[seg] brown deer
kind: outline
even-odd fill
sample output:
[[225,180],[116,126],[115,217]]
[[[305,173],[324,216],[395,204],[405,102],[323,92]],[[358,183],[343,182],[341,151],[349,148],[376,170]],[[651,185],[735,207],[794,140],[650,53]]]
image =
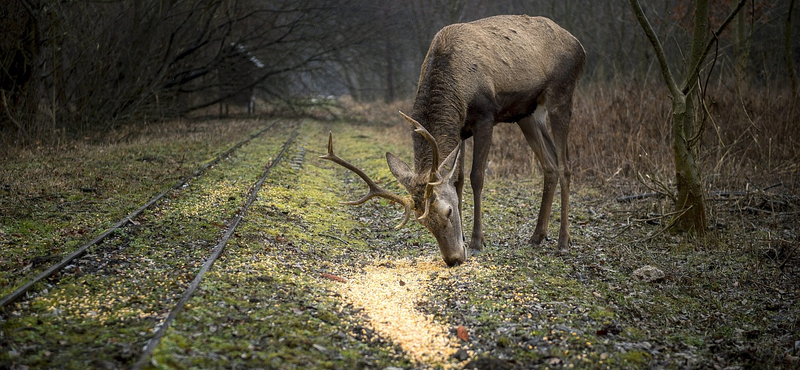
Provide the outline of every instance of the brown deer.
[[[423,64],[411,116],[401,115],[414,126],[414,170],[396,156],[386,153],[387,161],[392,173],[412,196],[407,199],[380,188],[365,174],[333,153],[332,134],[329,138],[328,154],[320,158],[331,160],[358,174],[369,186],[370,192],[360,200],[345,204],[360,204],[377,195],[404,205],[406,212],[401,228],[408,220],[413,209],[417,220],[435,236],[446,265],[452,266],[462,263],[467,255],[462,232],[461,204],[464,181],[464,140],[474,136],[474,151],[470,177],[474,200],[474,224],[469,247],[471,251],[481,251],[484,245],[481,215],[481,195],[494,124],[501,122],[517,122],[544,172],[544,189],[536,227],[530,241],[534,245],[545,240],[556,184],[561,185],[561,213],[558,247],[563,250],[569,246],[568,215],[570,176],[567,143],[574,91],[581,77],[585,61],[585,50],[576,38],[547,18],[503,15],[445,27],[434,37]],[[449,154],[442,162],[439,153]]]

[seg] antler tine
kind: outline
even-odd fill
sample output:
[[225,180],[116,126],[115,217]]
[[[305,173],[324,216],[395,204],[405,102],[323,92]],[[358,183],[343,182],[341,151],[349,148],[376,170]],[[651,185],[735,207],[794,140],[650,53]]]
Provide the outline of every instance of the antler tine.
[[410,117],[406,115],[402,112],[398,112],[415,127],[414,131],[422,136],[428,141],[432,148],[432,158],[431,177],[433,178],[438,167],[439,163],[439,154],[438,145],[435,139],[428,130],[423,127],[420,123]]
[[438,145],[435,139],[430,132],[426,129],[417,121],[408,116],[402,112],[399,112],[403,117],[413,125],[415,129],[414,132],[419,134],[428,141],[432,149],[432,165],[429,174],[429,179],[424,193],[425,208],[424,213],[416,220],[423,220],[428,216],[429,212],[430,204],[433,192],[433,187],[443,184],[443,178],[438,175],[439,155]]
[[358,200],[354,201],[340,202],[341,204],[352,205],[359,205],[374,197],[381,197],[386,199],[403,205],[405,213],[403,222],[394,228],[400,229],[407,223],[410,218],[411,210],[412,206],[411,201],[398,195],[388,191],[380,187],[361,170],[348,162],[335,155],[333,148],[332,136],[332,132],[329,132],[328,149],[328,154],[319,157],[319,158],[331,161],[340,165],[357,174],[368,186],[370,190],[365,196]]
[[430,201],[430,197],[426,197],[428,198],[425,198],[425,208],[424,212],[421,216],[416,219],[421,221],[426,218],[429,214]]

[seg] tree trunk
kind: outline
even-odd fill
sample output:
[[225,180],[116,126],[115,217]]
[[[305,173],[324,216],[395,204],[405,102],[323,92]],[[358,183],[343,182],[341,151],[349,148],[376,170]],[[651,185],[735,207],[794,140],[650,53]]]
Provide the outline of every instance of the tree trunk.
[[733,27],[732,31],[734,59],[734,73],[737,89],[741,92],[747,81],[747,69],[750,50],[750,43],[747,30],[746,12],[739,12],[735,17],[733,21]]
[[392,102],[395,100],[394,73],[394,49],[391,40],[391,38],[387,36],[385,39],[385,52],[386,74],[386,90],[384,99],[387,104]]
[[673,127],[672,125],[676,184],[678,192],[675,207],[677,218],[674,225],[680,230],[687,231],[692,231],[702,234],[707,228],[706,208],[701,176],[695,158],[695,152],[689,142],[687,131],[694,129],[695,114],[694,106],[691,102],[691,93],[690,96],[673,97]]
[[697,88],[698,80],[690,69],[702,62],[709,26],[709,9],[708,0],[697,0],[693,22],[693,31],[688,69],[684,86],[691,87],[682,98],[673,96],[673,144],[676,176],[677,198],[675,209],[678,215],[675,226],[682,230],[703,233],[707,227],[706,210],[702,180],[696,161],[698,151],[699,140],[694,146],[690,142],[690,138],[697,134],[695,98],[698,92]]
[[795,68],[792,47],[792,15],[795,3],[795,0],[791,0],[788,13],[785,30],[785,46],[784,44],[786,63],[791,84],[792,94],[793,99],[797,97],[798,89],[798,80]]

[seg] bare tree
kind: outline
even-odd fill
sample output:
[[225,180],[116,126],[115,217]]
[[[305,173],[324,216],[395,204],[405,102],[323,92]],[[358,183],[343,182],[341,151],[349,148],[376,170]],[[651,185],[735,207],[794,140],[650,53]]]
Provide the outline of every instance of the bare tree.
[[746,82],[747,76],[747,68],[750,50],[751,36],[748,31],[748,24],[746,18],[747,12],[741,11],[734,17],[733,24],[733,49],[734,55],[733,59],[734,67],[734,73],[737,85],[740,90]]
[[30,3],[21,1],[10,1],[0,4],[0,68],[0,107],[2,111],[0,117],[0,128],[10,127],[24,137],[28,136],[25,125],[22,123],[30,117],[35,107],[36,83],[31,83],[34,78],[35,60],[41,46],[41,41],[39,37],[37,11]]
[[[108,131],[120,126],[185,114],[245,94],[250,101],[256,89],[267,100],[293,101],[298,96],[312,94],[327,77],[337,55],[374,34],[361,24],[369,18],[361,2],[310,0],[278,0],[268,2],[249,0],[104,1],[10,0],[3,3],[0,17],[2,70],[0,100],[3,111],[0,128],[16,130],[22,136],[35,127],[38,132],[58,130],[77,131]],[[242,54],[261,62],[261,67],[250,68],[240,62]],[[245,54],[236,52],[237,46],[246,49]]]
[[709,11],[708,0],[697,0],[695,6],[692,41],[688,67],[680,86],[673,76],[661,43],[653,28],[650,24],[638,0],[629,0],[636,17],[652,46],[658,59],[663,79],[670,91],[672,102],[672,123],[673,145],[677,191],[675,225],[681,230],[692,230],[700,234],[704,233],[707,227],[705,198],[701,177],[697,164],[697,154],[696,147],[701,131],[697,126],[693,95],[697,93],[700,72],[709,52],[721,33],[747,1],[740,0],[731,13],[713,34],[712,38],[708,41],[709,19]]
[[795,2],[795,0],[791,0],[789,6],[787,18],[785,26],[784,49],[787,68],[791,84],[792,96],[796,98],[798,91],[798,80],[796,70],[794,64],[794,58],[792,48],[792,18]]

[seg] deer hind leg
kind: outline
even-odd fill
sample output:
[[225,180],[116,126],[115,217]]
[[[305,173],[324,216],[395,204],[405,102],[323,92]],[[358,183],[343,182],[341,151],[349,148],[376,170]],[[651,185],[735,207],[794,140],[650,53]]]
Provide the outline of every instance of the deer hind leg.
[[484,244],[484,234],[482,230],[481,202],[482,190],[484,183],[485,172],[489,151],[491,147],[493,128],[492,121],[486,124],[481,126],[476,125],[474,136],[473,162],[470,177],[474,201],[474,221],[473,230],[469,247],[473,251],[482,251]]
[[544,183],[541,203],[537,220],[537,224],[533,234],[530,239],[530,243],[536,245],[540,244],[546,237],[555,189],[559,179],[558,168],[559,163],[556,149],[546,124],[547,110],[541,100],[540,103],[534,113],[534,114],[519,121],[518,124],[527,140],[542,168],[544,177]]
[[563,98],[559,99],[557,104],[549,110],[550,125],[556,150],[561,194],[561,209],[560,226],[558,242],[559,249],[563,251],[567,249],[571,238],[569,232],[569,198],[571,175],[567,141],[572,111],[572,90],[567,93],[560,96]]

